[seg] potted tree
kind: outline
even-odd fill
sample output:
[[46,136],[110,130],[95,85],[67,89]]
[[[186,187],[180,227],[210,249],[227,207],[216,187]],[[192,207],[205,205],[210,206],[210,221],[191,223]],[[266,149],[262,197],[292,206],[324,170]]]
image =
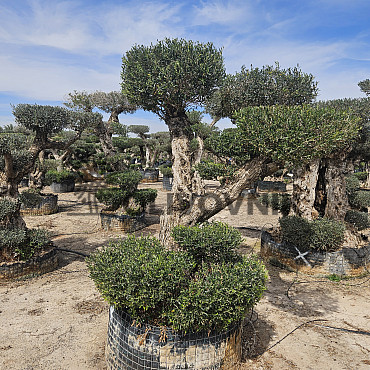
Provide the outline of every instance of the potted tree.
[[21,204],[19,200],[8,197],[2,197],[0,200],[0,280],[14,278],[35,273],[47,272],[55,268],[58,264],[57,253],[51,242],[47,231],[42,229],[28,229],[19,214]]
[[173,237],[177,244],[177,250],[168,250],[155,238],[130,236],[94,253],[88,260],[90,275],[104,298],[111,304],[106,358],[109,369],[126,368],[172,369],[176,368],[213,369],[219,368],[230,369],[239,368],[240,346],[240,325],[247,311],[253,307],[261,297],[265,287],[267,276],[264,266],[255,258],[241,257],[235,250],[242,240],[240,233],[236,230],[223,223],[211,223],[192,227],[180,226],[174,228]]
[[145,227],[145,210],[148,204],[155,201],[158,192],[154,189],[137,189],[139,183],[141,179],[141,175],[139,171],[131,170],[123,172],[118,172],[110,174],[106,177],[106,181],[111,187],[98,190],[96,196],[99,201],[107,206],[106,208],[101,211],[100,216],[102,227],[106,229],[118,229],[127,232],[132,232]]
[[40,189],[34,188],[30,188],[20,193],[19,198],[21,204],[20,213],[23,215],[47,215],[55,213],[58,211],[58,195],[53,194],[49,193],[42,193]]
[[173,174],[172,169],[173,168],[162,165],[164,166],[160,166],[159,168],[163,176],[163,189],[166,190],[170,191],[172,190]]
[[72,172],[65,170],[57,171],[59,170],[48,170],[45,175],[45,183],[50,186],[51,190],[56,193],[73,192],[75,187],[76,174]]

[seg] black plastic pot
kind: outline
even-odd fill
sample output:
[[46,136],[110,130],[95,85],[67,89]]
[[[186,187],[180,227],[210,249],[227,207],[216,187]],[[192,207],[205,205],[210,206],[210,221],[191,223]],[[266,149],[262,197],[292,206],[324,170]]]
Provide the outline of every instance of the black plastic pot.
[[56,183],[56,182],[51,183],[50,187],[53,192],[58,193],[73,192],[75,187],[75,181],[73,180],[71,181],[65,181],[60,183]]
[[171,191],[172,189],[173,177],[171,176],[163,176],[163,189],[166,190]]
[[111,307],[109,315],[108,334],[106,349],[106,360],[108,369],[194,369],[198,370],[215,369],[226,369],[231,370],[240,368],[241,346],[241,324],[233,325],[228,331],[220,333],[216,332],[204,332],[185,334],[178,333],[167,327],[158,327],[144,324],[135,326],[135,321],[125,312]]

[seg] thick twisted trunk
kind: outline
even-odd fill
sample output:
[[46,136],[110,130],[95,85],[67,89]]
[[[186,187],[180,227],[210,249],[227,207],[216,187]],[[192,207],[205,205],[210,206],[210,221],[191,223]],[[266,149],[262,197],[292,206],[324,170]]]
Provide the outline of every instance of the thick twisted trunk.
[[[162,242],[167,246],[171,246],[172,242],[170,235],[173,227],[179,225],[191,226],[206,221],[213,216],[234,202],[239,197],[241,192],[262,176],[270,174],[276,171],[276,168],[272,169],[265,166],[265,159],[261,158],[256,158],[251,161],[241,168],[236,175],[234,181],[219,187],[216,191],[209,193],[202,192],[197,194],[187,192],[188,188],[183,188],[189,197],[184,197],[184,193],[177,193],[181,189],[177,187],[173,194],[172,203],[168,204],[165,213],[161,218],[161,228],[160,237]],[[191,180],[188,177],[189,188]]]
[[110,126],[110,122],[106,122],[101,121],[97,126],[96,129],[96,133],[99,139],[103,151],[106,156],[111,156],[117,153],[113,145],[112,140],[112,131]]
[[346,213],[350,207],[346,190],[346,182],[345,178],[351,173],[353,173],[354,167],[353,162],[349,160],[346,160],[345,153],[340,153],[339,155],[328,159],[325,162],[326,169],[325,174],[326,196],[326,204],[324,216],[338,220],[344,220]]
[[291,214],[296,215],[311,220],[320,217],[325,217],[338,220],[344,220],[345,214],[349,208],[348,199],[346,191],[346,176],[354,170],[353,162],[347,158],[347,152],[344,151],[327,158],[315,160],[304,166],[295,170],[294,177]]
[[318,217],[318,213],[314,206],[316,198],[316,186],[318,181],[319,173],[320,160],[317,159],[299,168],[295,169],[294,174],[292,199],[291,214],[305,218],[311,220]]

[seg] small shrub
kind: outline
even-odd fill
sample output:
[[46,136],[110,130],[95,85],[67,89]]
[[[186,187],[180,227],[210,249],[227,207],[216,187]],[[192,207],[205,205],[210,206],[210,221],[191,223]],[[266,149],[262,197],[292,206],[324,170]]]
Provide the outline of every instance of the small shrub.
[[294,245],[302,251],[311,248],[319,250],[333,251],[339,249],[342,244],[343,244],[345,227],[342,223],[324,218],[320,218],[312,221],[311,222],[303,218],[295,216],[288,216],[279,220],[282,234],[284,240]]
[[10,257],[17,258],[24,261],[29,259],[33,256],[51,243],[49,238],[49,234],[46,230],[40,229],[0,229],[0,251],[3,251],[3,255],[7,255]]
[[355,226],[358,230],[363,230],[370,227],[370,218],[368,213],[355,210],[350,210],[346,212],[345,221],[350,223]]
[[28,229],[27,232],[28,239],[26,243],[21,244],[15,248],[15,255],[18,256],[22,260],[26,260],[34,256],[36,252],[40,251],[51,244],[50,239],[50,234],[47,230],[41,229]]
[[0,224],[7,223],[16,212],[18,212],[20,206],[18,201],[11,198],[5,197],[4,198],[0,198]]
[[139,171],[131,170],[123,172],[117,172],[110,174],[106,177],[106,182],[109,184],[113,185],[117,185],[124,190],[129,193],[133,193],[137,188],[138,185],[142,178],[142,177]]
[[359,209],[370,207],[370,191],[360,190],[355,192],[349,196],[349,202],[352,207]]
[[133,198],[136,204],[140,207],[142,211],[144,211],[148,204],[154,202],[157,196],[157,190],[155,189],[141,189],[136,191],[133,195]]
[[310,246],[315,249],[329,251],[334,251],[340,248],[344,241],[344,236],[345,226],[341,223],[334,220],[323,218],[318,219],[314,220],[310,223],[312,235],[311,233]]
[[87,259],[90,275],[102,295],[108,302],[116,307],[126,309],[136,320],[144,320],[153,324],[168,324],[167,314],[173,307],[173,300],[187,284],[189,277],[189,271],[193,269],[194,264],[187,254],[166,250],[157,239],[150,237],[144,237],[136,238],[130,235],[125,239],[111,244],[103,250],[94,253]]
[[348,195],[350,196],[354,194],[360,187],[360,182],[358,178],[356,176],[352,175],[346,178],[346,190]]
[[260,198],[260,202],[264,205],[268,207],[271,207],[272,209],[280,211],[283,216],[287,216],[289,214],[291,206],[291,198],[289,194],[279,193],[264,193]]
[[41,189],[30,188],[26,190],[19,194],[19,200],[25,208],[35,208],[39,205],[43,198],[41,194]]
[[114,211],[121,207],[123,203],[128,199],[129,193],[119,188],[107,188],[105,189],[99,189],[96,194],[96,199],[97,197],[98,201],[104,204],[108,207],[109,210]]
[[182,251],[170,251],[163,247],[156,238],[148,237],[139,237],[129,236],[125,239],[111,244],[107,247],[94,253],[87,259],[90,275],[98,289],[106,300],[117,308],[126,310],[138,322],[145,322],[158,326],[171,326],[175,329],[190,332],[205,330],[224,330],[230,325],[242,319],[247,311],[260,299],[265,288],[267,277],[266,271],[263,265],[255,259],[240,258],[236,263],[200,264],[196,269],[196,262],[189,253]]
[[282,234],[284,240],[294,245],[302,251],[308,249],[310,245],[310,237],[311,229],[309,221],[297,216],[287,216],[289,217],[284,217],[279,220],[280,225]]
[[60,171],[54,170],[50,170],[46,172],[45,177],[45,184],[50,185],[53,183],[57,183],[70,182],[75,180],[76,178],[76,174],[72,172],[64,170]]
[[194,328],[198,331],[208,331],[213,330],[224,331],[231,325],[243,319],[247,311],[260,299],[265,288],[267,277],[266,271],[261,263],[255,259],[250,259],[244,258],[236,264],[203,264],[199,270],[190,281],[187,289],[182,290],[179,296],[175,301],[175,309],[169,312],[169,320],[174,329],[188,331]]
[[163,165],[159,167],[160,170],[163,176],[169,177],[173,177],[173,172],[171,167],[163,166]]
[[352,175],[354,176],[361,182],[366,181],[368,176],[368,172],[357,172]]
[[234,166],[221,163],[217,163],[212,161],[203,161],[194,167],[198,172],[202,179],[211,180],[220,180],[221,183],[224,183],[227,179],[232,178],[236,170]]
[[192,256],[198,265],[205,263],[213,263],[232,262],[236,261],[239,257],[236,252],[236,248],[242,243],[242,237],[239,231],[224,223],[218,222],[214,222],[212,223],[206,223],[192,227],[180,226],[173,227],[172,235],[179,248]]

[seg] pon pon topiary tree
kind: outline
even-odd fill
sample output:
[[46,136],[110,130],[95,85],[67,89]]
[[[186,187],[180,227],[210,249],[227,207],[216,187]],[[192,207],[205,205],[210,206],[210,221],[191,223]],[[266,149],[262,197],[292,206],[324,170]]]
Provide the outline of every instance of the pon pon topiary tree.
[[[318,108],[303,104],[312,101],[317,91],[316,85],[311,75],[307,75],[298,70],[294,72],[288,90],[283,83],[277,90],[293,97],[282,99],[289,105],[257,106],[246,107],[248,100],[235,106],[239,112],[229,111],[237,127],[212,135],[210,147],[219,155],[228,158],[235,158],[236,170],[230,179],[211,193],[206,194],[198,173],[192,169],[194,156],[191,152],[190,143],[194,137],[190,121],[186,112],[196,105],[201,105],[223,86],[224,70],[221,50],[217,50],[213,45],[175,39],[166,39],[154,45],[147,46],[135,46],[123,56],[122,83],[123,91],[133,103],[157,114],[168,126],[172,138],[173,168],[173,203],[168,205],[161,219],[161,241],[169,245],[172,227],[179,224],[189,226],[205,221],[236,200],[243,190],[257,180],[274,172],[288,161],[302,164],[346,146],[358,135],[359,127],[358,120],[348,113],[326,108]],[[288,70],[279,72],[287,75],[287,80],[292,73]],[[258,78],[254,84],[258,92],[260,84]],[[298,93],[294,90],[293,86],[299,86]],[[238,89],[239,84],[234,84],[233,88]],[[275,104],[282,104],[277,99]]]
[[174,176],[173,189],[174,194],[172,206],[172,215],[167,211],[161,221],[161,229],[169,233],[173,226],[180,223],[180,215],[191,203],[193,194],[200,194],[204,191],[199,176],[192,172],[193,157],[191,153],[190,143],[193,138],[190,121],[186,113],[191,108],[202,104],[213,92],[220,83],[225,73],[221,50],[216,49],[211,42],[206,44],[178,39],[166,39],[148,47],[136,45],[124,55],[122,67],[122,92],[129,98],[130,102],[156,114],[167,124],[172,137],[173,171]]

